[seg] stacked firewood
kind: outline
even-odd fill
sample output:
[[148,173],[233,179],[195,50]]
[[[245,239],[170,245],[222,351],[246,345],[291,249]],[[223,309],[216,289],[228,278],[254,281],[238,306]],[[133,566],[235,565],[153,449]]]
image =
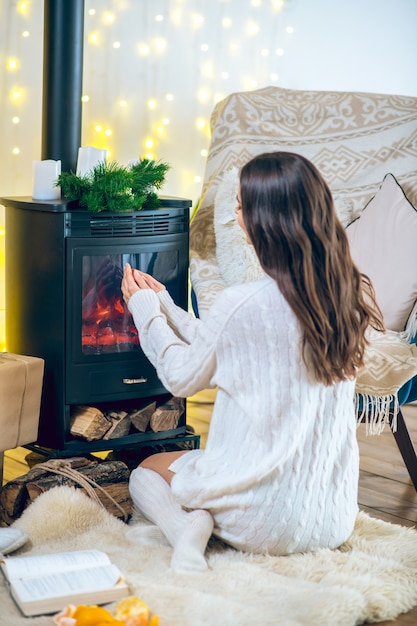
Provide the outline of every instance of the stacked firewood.
[[96,407],[80,405],[73,407],[70,425],[70,432],[73,437],[89,441],[102,440],[109,440],[126,436],[134,432],[158,432],[176,429],[185,409],[185,403],[183,398],[172,398],[159,406],[154,400],[139,408],[129,412],[122,410],[115,410],[103,411]]
[[86,494],[95,499],[112,514],[126,522],[130,516],[133,507],[129,492],[128,485],[130,471],[127,465],[120,461],[112,461],[102,460],[92,457],[73,457],[68,459],[50,459],[43,463],[36,464],[29,472],[6,483],[0,492],[0,521],[9,525],[19,518],[24,510],[42,493],[54,487],[64,485],[82,489]]
[[[117,517],[126,521],[132,513],[132,504],[128,487],[130,469],[124,462],[117,460],[101,460],[91,454],[86,457],[74,457],[66,459],[52,459],[35,464],[28,473],[6,483],[0,491],[0,523],[9,525],[19,518],[26,507],[42,493],[55,486],[66,485],[82,489],[88,495],[95,498],[111,513]],[[70,424],[70,432],[73,437],[89,442],[99,440],[109,440],[109,450],[111,450],[111,440],[136,433],[171,431],[176,428],[185,411],[185,400],[180,398],[172,398],[161,404],[151,401],[131,411],[115,410],[104,411],[92,406],[77,405],[72,408]]]

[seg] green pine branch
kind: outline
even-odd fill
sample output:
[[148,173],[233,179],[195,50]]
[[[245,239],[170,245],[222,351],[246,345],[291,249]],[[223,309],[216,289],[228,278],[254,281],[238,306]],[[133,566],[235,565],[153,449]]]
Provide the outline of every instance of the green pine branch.
[[86,176],[78,176],[72,172],[64,172],[58,177],[57,185],[61,187],[64,197],[73,200],[78,200],[80,205],[95,213],[103,211],[119,212],[138,211],[144,208],[157,208],[160,203],[156,191],[160,189],[164,183],[167,172],[170,168],[169,164],[146,159],[142,159],[128,168],[121,166],[115,162],[108,163],[104,162],[98,164]]

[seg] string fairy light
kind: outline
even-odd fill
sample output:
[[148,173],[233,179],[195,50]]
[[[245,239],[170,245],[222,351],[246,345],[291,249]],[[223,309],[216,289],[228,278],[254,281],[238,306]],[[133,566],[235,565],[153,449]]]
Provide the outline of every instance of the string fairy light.
[[[202,59],[195,59],[199,84],[196,89],[194,109],[197,114],[197,129],[208,132],[210,108],[232,90],[255,89],[260,85],[279,81],[279,75],[273,62],[268,60],[274,50],[275,40],[270,39],[271,47],[263,46],[248,56],[249,41],[256,38],[262,33],[263,42],[267,44],[268,32],[275,35],[278,30],[271,27],[275,12],[281,11],[288,0],[230,0],[220,3],[221,7],[206,6],[201,11],[201,3],[196,0],[183,0],[175,2],[168,12],[159,11],[149,15],[142,13],[141,29],[129,32],[130,42],[126,37],[126,30],[133,21],[130,15],[136,10],[125,0],[112,0],[112,10],[105,9],[98,14],[94,0],[86,0],[86,14],[89,18],[86,36],[87,44],[97,49],[94,62],[106,47],[118,51],[122,51],[122,44],[143,59],[145,64],[138,77],[137,85],[143,85],[143,79],[146,75],[162,76],[162,70],[169,79],[169,58],[174,59],[175,48],[181,38],[201,36],[199,47]],[[158,103],[164,98],[166,104],[175,107],[169,114],[178,114],[178,107],[184,99],[184,94],[175,90],[162,94],[158,91],[159,85],[155,84],[155,89],[146,89],[145,98],[139,99],[130,93],[135,104],[128,108],[126,99],[117,93],[113,94],[114,105],[118,104],[118,110],[125,110],[122,119],[128,124],[139,102],[143,104],[151,115],[144,126],[167,141],[175,141],[175,134],[164,135],[164,127],[169,123],[168,109]],[[97,93],[97,84],[81,97],[83,104],[89,103],[89,108],[84,111],[87,116],[106,117],[112,109],[111,100],[107,94],[103,99]],[[16,11],[31,27],[38,22],[36,12],[29,10],[42,0],[19,0],[16,5]],[[116,142],[116,149],[120,133],[119,128],[103,130],[102,126],[91,121],[84,124],[84,132],[88,135],[90,127],[98,135],[112,136]],[[20,87],[10,88],[10,100],[22,109],[24,90]],[[253,68],[244,74],[229,61],[240,63],[245,53],[248,60],[251,56]],[[7,71],[19,72],[20,60],[14,56],[7,60]],[[105,35],[99,24],[112,29],[119,23],[118,37]],[[121,58],[120,71],[132,65],[126,52]],[[101,77],[105,80],[115,62],[109,57],[110,70],[102,70]],[[289,35],[294,33],[294,26],[280,24]],[[274,58],[283,56],[284,48],[275,48]],[[222,88],[218,80],[230,82],[230,87]],[[20,31],[21,36],[29,37],[29,30],[25,28]],[[20,117],[14,116],[13,126],[20,124]],[[158,107],[160,111],[158,120],[152,116]],[[84,52],[88,64],[89,46]],[[107,103],[108,111],[97,105]],[[256,63],[256,58],[263,59],[262,66]],[[206,134],[202,133],[199,141],[205,141]],[[224,31],[218,44],[220,34],[218,27]],[[164,55],[159,62],[158,55]],[[235,83],[237,77],[241,85]],[[156,82],[163,83],[159,77]],[[146,25],[142,24],[145,16]]]
[[7,60],[7,69],[11,71],[17,70],[19,66],[19,63],[17,59],[15,58],[11,58]]
[[[199,195],[210,142],[210,117],[213,107],[231,92],[252,89],[279,81],[286,42],[295,36],[295,26],[287,22],[286,4],[291,11],[292,0],[231,0],[215,3],[203,3],[199,0],[178,0],[168,3],[157,3],[153,12],[146,3],[115,0],[107,3],[85,0],[85,33],[82,108],[82,144],[104,148],[121,163],[140,156],[154,159],[161,158],[173,165],[168,177],[171,185],[168,194],[194,198]],[[32,161],[40,158],[42,79],[42,0],[2,0],[10,8],[2,31],[8,34],[0,39],[1,76],[4,94],[2,114],[0,121],[3,150],[0,159],[2,175],[0,192],[4,195],[25,195],[32,187]],[[0,207],[0,288],[3,281],[2,242],[3,213]],[[3,308],[0,289],[0,350],[2,346]]]

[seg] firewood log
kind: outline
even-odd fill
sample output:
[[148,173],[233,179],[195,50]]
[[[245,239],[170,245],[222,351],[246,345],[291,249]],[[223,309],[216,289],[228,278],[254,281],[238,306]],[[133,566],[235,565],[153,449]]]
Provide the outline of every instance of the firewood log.
[[[9,525],[15,521],[29,504],[40,494],[55,486],[66,485],[83,488],[79,483],[68,477],[53,473],[44,467],[45,464],[41,463],[34,467],[26,474],[6,483],[0,493],[0,514],[2,521]],[[78,470],[82,476],[89,478],[106,491],[123,508],[128,516],[132,512],[132,506],[128,489],[128,484],[130,472],[126,464],[120,461],[108,461],[90,460],[83,458],[76,457],[65,460],[69,467]],[[100,489],[93,486],[94,491],[106,509],[118,517],[123,518],[123,514]],[[51,459],[47,462],[59,469],[62,459]]]
[[145,432],[150,422],[152,415],[156,408],[156,402],[154,401],[145,406],[130,413],[129,417],[134,428],[140,432]]
[[[27,473],[18,477],[15,479],[6,483],[0,491],[0,514],[3,520],[6,524],[10,524],[18,518],[26,506],[29,498],[26,486],[27,480],[36,480],[47,474],[48,470],[44,469],[41,463],[36,465]],[[72,468],[80,470],[91,463],[88,459],[81,457],[74,457],[70,459]]]
[[157,432],[174,429],[178,426],[179,420],[184,411],[184,400],[181,398],[175,398],[173,397],[165,403],[157,407],[152,416],[150,422],[150,426],[153,431]]
[[115,411],[105,411],[105,417],[111,421],[111,425],[109,430],[104,434],[103,439],[106,440],[113,439],[125,436],[129,434],[131,423],[130,417],[126,411],[119,410]]
[[106,418],[105,414],[96,407],[79,405],[80,406],[75,407],[71,417],[70,428],[70,432],[73,437],[80,438],[89,442],[103,438],[105,434],[110,428],[112,424],[110,420]]

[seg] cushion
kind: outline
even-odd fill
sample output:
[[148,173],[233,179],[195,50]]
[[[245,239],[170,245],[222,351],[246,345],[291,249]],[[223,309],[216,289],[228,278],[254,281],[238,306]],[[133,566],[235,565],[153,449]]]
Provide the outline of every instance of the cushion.
[[[402,386],[413,377],[417,375],[417,346],[408,342],[403,333],[397,333],[389,330],[383,333],[369,327],[367,334],[369,342],[365,353],[364,366],[359,370],[355,386],[358,418],[359,422],[366,421],[368,434],[380,434],[388,421],[390,408],[394,409],[395,414],[398,407],[397,393]],[[393,422],[393,430],[395,431],[397,425]]]
[[377,301],[383,314],[386,328],[396,331],[404,330],[417,297],[417,212],[392,174],[386,174],[378,191],[365,207],[359,217],[346,228],[353,259],[360,271],[368,275],[374,285]]
[[233,168],[224,174],[215,198],[214,215],[214,225],[216,241],[216,256],[220,272],[227,285],[238,284],[259,279],[265,275],[260,265],[253,247],[247,242],[245,234],[239,225],[234,211],[237,203],[236,199],[239,181],[239,172],[238,168]]

